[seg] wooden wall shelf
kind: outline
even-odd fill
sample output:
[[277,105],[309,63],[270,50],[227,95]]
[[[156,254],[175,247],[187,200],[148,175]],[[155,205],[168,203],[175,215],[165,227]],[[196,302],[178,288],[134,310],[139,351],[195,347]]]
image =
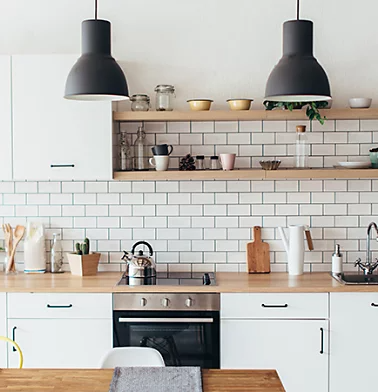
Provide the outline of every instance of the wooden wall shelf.
[[209,170],[199,171],[185,171],[171,170],[167,171],[125,172],[114,172],[114,180],[135,181],[140,181],[147,180],[151,181],[166,180],[173,180],[177,181],[186,180],[259,180],[266,179],[273,180],[296,179],[373,179],[378,178],[378,169],[315,169],[281,169],[274,171],[265,171],[261,169],[240,169],[232,171],[224,171],[220,170],[214,171]]
[[[223,110],[197,111],[182,111],[160,112],[155,111],[141,112],[134,112],[130,111],[120,112],[114,112],[113,117],[114,121],[123,122],[143,122],[188,121],[242,121],[281,120],[308,120],[304,110],[295,110],[291,112],[287,110],[274,110],[270,111],[262,110],[238,111]],[[320,112],[330,120],[374,119],[378,119],[378,108],[368,109],[351,109],[325,109]]]

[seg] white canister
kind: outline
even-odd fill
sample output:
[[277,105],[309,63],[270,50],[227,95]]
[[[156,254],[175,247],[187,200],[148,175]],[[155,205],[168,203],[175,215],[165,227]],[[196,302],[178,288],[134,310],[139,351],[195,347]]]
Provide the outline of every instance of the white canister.
[[44,229],[42,224],[29,222],[27,225],[26,235],[24,243],[24,273],[42,273],[46,272],[46,255],[45,242]]

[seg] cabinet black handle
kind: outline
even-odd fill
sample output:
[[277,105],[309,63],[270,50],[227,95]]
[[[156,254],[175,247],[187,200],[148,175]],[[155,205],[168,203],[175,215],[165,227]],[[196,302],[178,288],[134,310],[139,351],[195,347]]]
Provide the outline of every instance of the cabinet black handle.
[[320,354],[324,354],[324,329],[322,328],[320,328],[321,338],[320,353]]
[[[16,340],[15,331],[17,328],[15,325],[12,330],[12,339],[15,343]],[[15,347],[13,346],[12,350],[13,352],[17,351]]]
[[378,307],[378,304],[374,303],[371,303],[371,306],[374,307]]
[[73,306],[72,304],[66,305],[53,305],[47,304],[47,308],[72,308]]
[[57,164],[59,165],[53,164],[51,164],[50,167],[53,168],[59,168],[72,167],[72,168],[76,166],[73,164],[59,164],[61,165]]
[[270,305],[262,304],[261,306],[264,308],[287,308],[288,306],[288,304],[280,305]]

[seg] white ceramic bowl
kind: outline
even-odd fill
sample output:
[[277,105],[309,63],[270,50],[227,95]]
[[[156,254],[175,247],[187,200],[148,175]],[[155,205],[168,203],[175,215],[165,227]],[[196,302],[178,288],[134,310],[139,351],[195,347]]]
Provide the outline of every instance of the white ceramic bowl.
[[211,105],[213,101],[212,100],[204,99],[192,99],[194,100],[189,100],[187,101],[189,104],[191,110],[196,111],[206,111],[210,110]]
[[372,103],[372,99],[370,98],[352,98],[350,99],[349,100],[349,104],[350,108],[368,108],[370,107]]
[[229,99],[227,101],[229,105],[231,110],[249,110],[252,102],[254,100],[250,99]]

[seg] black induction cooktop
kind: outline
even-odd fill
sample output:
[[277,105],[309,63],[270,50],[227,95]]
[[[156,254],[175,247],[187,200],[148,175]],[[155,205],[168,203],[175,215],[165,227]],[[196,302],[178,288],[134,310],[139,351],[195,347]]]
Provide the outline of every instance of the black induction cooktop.
[[[147,278],[145,279],[141,279],[139,285],[143,285],[180,286],[187,286],[216,285],[215,274],[211,272],[207,273],[193,272],[158,272],[156,275],[156,279]],[[124,274],[120,280],[117,285],[130,285],[129,277]],[[135,277],[132,284],[135,285]]]

